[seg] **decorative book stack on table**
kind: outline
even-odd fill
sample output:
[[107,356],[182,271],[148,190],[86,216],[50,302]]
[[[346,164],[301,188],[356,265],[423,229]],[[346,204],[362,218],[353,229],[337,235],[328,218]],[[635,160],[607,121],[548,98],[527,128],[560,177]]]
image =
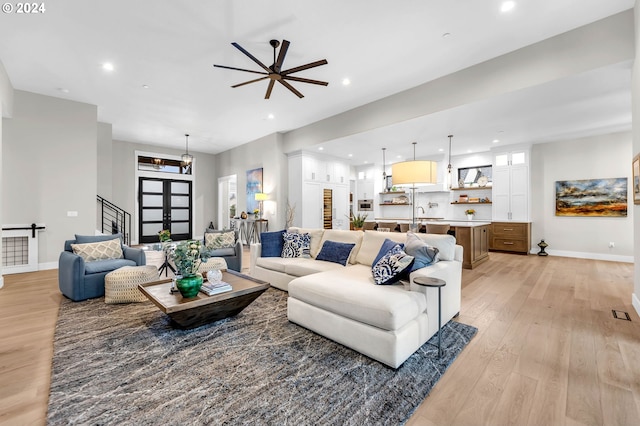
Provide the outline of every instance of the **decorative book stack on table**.
[[222,281],[217,282],[204,282],[200,290],[203,293],[209,296],[233,290],[232,287],[229,283]]

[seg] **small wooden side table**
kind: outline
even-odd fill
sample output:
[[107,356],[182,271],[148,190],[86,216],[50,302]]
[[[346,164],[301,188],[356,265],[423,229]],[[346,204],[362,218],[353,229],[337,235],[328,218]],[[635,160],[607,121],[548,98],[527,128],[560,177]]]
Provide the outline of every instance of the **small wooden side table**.
[[422,286],[427,287],[438,288],[438,357],[441,357],[442,353],[441,344],[441,326],[442,328],[441,319],[441,291],[442,287],[446,286],[446,281],[437,278],[429,277],[421,277],[423,276],[414,278],[413,283]]

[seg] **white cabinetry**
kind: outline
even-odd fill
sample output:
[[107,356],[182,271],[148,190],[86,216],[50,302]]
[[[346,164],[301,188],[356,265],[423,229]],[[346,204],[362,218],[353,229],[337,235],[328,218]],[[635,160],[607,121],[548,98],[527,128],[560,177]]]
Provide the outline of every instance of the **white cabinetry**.
[[522,149],[505,152],[495,152],[493,158],[493,221],[504,221],[529,222],[529,149]]
[[294,225],[309,228],[323,228],[323,194],[325,189],[332,189],[332,207],[331,212],[333,229],[349,229],[349,223],[348,219],[349,213],[349,165],[336,160],[314,156],[304,152],[297,152],[289,155],[289,201],[291,205],[295,205]]

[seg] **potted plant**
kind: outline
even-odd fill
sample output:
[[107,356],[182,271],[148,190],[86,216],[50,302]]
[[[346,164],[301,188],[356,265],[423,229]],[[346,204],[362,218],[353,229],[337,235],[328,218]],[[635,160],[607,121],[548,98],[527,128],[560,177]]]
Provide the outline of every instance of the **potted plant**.
[[202,242],[198,240],[190,240],[181,242],[176,246],[171,255],[177,270],[176,286],[184,298],[191,298],[197,295],[202,285],[203,279],[202,275],[198,272],[198,268],[204,259],[205,262],[208,257],[207,251],[203,251]]
[[474,215],[477,212],[473,209],[467,209],[465,212],[466,215],[468,220],[472,220]]
[[170,230],[166,229],[159,231],[158,234],[160,242],[166,242],[171,241],[171,235]]
[[362,230],[366,217],[367,219],[367,214],[363,214],[363,215],[359,214],[355,215],[352,214],[349,218],[351,224],[355,230]]

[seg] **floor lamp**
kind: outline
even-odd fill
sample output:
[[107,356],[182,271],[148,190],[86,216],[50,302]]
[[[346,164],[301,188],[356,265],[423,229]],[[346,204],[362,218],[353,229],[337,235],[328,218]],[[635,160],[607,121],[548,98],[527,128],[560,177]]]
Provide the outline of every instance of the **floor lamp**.
[[413,232],[417,231],[415,215],[415,193],[416,185],[429,184],[433,184],[437,183],[437,163],[433,161],[419,160],[415,160],[415,154],[416,142],[413,142],[414,150],[414,160],[401,162],[392,164],[392,179],[393,185],[403,186],[406,185],[411,185],[412,195],[412,224],[411,228]]

